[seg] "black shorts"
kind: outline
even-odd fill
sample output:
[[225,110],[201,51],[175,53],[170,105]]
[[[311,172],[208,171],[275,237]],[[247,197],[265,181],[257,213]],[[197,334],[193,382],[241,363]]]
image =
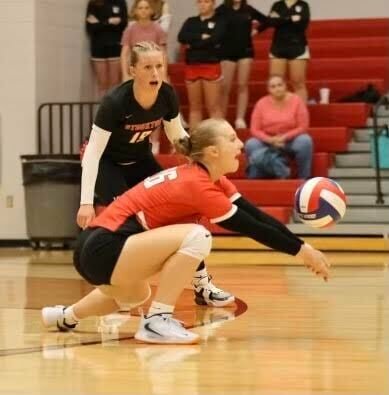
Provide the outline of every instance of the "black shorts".
[[92,285],[109,285],[112,274],[124,245],[129,236],[145,231],[134,216],[130,220],[126,221],[126,234],[122,233],[112,232],[103,228],[88,228],[79,235],[74,252],[73,258],[73,262],[76,269],[81,276]]
[[99,165],[99,169],[95,189],[95,203],[105,206],[111,203],[116,198],[148,177],[154,175],[163,169],[151,154],[149,158],[127,165],[120,165],[115,163],[111,160],[106,158],[101,158]]
[[92,60],[103,60],[118,59],[120,58],[121,50],[121,45],[119,44],[107,45],[102,45],[92,44],[91,47],[91,56]]

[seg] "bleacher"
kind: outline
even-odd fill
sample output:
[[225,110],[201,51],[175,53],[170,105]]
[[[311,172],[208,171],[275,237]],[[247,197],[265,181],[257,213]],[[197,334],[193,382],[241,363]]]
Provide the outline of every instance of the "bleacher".
[[[313,139],[315,148],[312,172],[313,176],[328,176],[330,167],[334,164],[335,153],[346,152],[355,128],[365,127],[370,114],[370,106],[363,103],[339,103],[341,99],[360,89],[366,88],[367,83],[373,83],[382,94],[387,90],[389,82],[389,19],[363,19],[361,20],[345,20],[315,21],[311,22],[309,33],[309,42],[312,59],[309,64],[307,77],[309,93],[309,97],[318,100],[320,87],[328,87],[331,91],[331,103],[327,105],[314,104],[309,106],[311,125],[309,132]],[[294,193],[301,180],[245,180],[245,159],[242,154],[239,171],[230,177],[244,196],[283,222],[287,223],[291,220]],[[265,81],[268,75],[268,51],[270,44],[271,30],[260,35],[255,39],[256,57],[252,69],[250,84],[250,100],[247,116],[248,122],[255,102],[266,93]],[[184,116],[188,116],[188,104],[183,75],[184,68],[182,50],[179,62],[169,66],[169,76],[179,95]],[[180,163],[183,159],[171,154],[169,144],[164,137],[161,144],[161,154],[159,158],[163,166],[168,167]],[[234,119],[235,105],[231,103],[227,118],[232,123]],[[239,130],[239,136],[244,142],[249,136],[249,130]],[[218,233],[225,233],[218,228],[212,227]],[[233,91],[230,97],[235,97]]]

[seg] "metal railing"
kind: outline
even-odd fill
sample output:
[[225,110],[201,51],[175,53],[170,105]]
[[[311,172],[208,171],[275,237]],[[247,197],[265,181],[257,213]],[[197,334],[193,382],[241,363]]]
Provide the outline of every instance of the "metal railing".
[[99,104],[98,102],[55,102],[53,103],[44,103],[39,106],[38,113],[37,144],[38,154],[78,154],[81,145],[85,138],[89,135],[92,123]]
[[382,96],[372,109],[374,135],[374,141],[375,161],[376,183],[376,204],[385,204],[384,195],[382,189],[382,183],[381,166],[380,159],[379,142],[379,138],[383,130],[387,130],[388,126],[389,125],[381,126],[378,125],[379,110],[382,106],[389,110],[389,98],[386,96]]

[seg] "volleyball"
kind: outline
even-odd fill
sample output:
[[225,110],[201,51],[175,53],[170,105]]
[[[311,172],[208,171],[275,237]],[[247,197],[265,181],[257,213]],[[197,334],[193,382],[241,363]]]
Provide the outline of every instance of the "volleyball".
[[316,177],[308,180],[297,189],[295,196],[295,211],[300,220],[304,223],[314,228],[324,228],[333,225],[344,217],[346,210],[346,197],[344,191],[338,183],[331,179],[323,177]]

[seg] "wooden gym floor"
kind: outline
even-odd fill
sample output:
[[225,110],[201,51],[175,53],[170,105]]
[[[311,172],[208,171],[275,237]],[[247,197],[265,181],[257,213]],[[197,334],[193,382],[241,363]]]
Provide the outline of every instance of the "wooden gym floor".
[[257,250],[245,239],[220,238],[215,241],[216,252],[207,260],[216,284],[235,293],[238,299],[234,306],[222,309],[195,307],[190,289],[185,290],[176,309],[177,315],[202,336],[202,344],[194,346],[153,346],[136,344],[132,337],[139,318],[122,314],[109,316],[103,320],[87,319],[75,333],[47,332],[40,325],[40,307],[49,304],[70,304],[90,289],[78,276],[69,263],[71,258],[70,252],[34,252],[30,250],[0,249],[0,394],[183,394],[187,395],[250,394],[318,394],[387,395],[389,391],[389,255],[386,240],[355,239],[346,247],[343,239],[317,239],[312,242],[320,248],[348,250],[328,253],[333,264],[332,277],[329,283],[321,281],[290,258],[264,250]]

